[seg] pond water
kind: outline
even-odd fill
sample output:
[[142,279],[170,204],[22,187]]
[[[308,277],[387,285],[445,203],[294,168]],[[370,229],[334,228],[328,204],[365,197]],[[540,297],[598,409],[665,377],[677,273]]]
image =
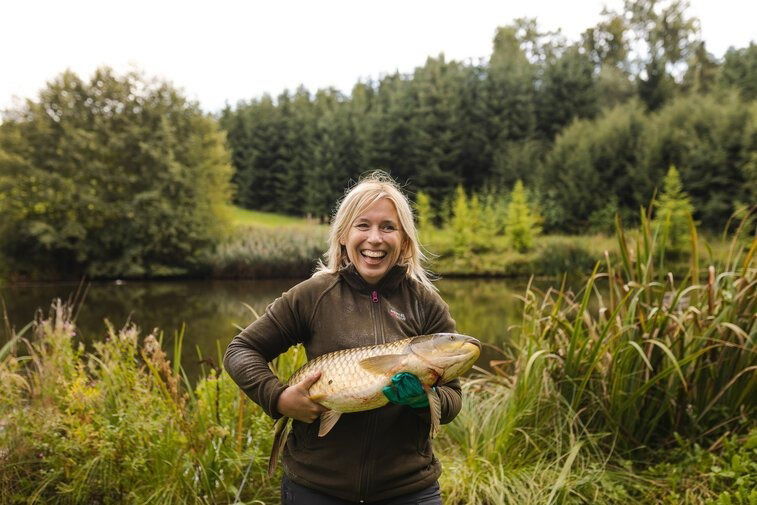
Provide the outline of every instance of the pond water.
[[[245,327],[254,317],[247,304],[260,314],[270,302],[299,281],[295,279],[235,281],[99,282],[90,282],[76,320],[79,333],[85,343],[104,338],[107,332],[106,319],[117,329],[130,322],[136,324],[144,335],[156,328],[163,333],[165,350],[170,353],[174,337],[183,330],[182,364],[192,380],[200,373],[199,356],[218,362],[218,358],[239,327]],[[515,297],[523,294],[527,280],[495,279],[443,279],[436,283],[443,298],[448,302],[459,331],[498,346],[506,345],[510,327],[519,324],[521,305]],[[73,298],[79,286],[75,284],[46,284],[1,286],[0,291],[12,326],[19,329],[32,320],[38,310],[48,311],[52,300],[58,298],[65,300]],[[501,357],[493,348],[485,347],[478,365],[486,366],[490,360]],[[0,344],[9,338],[3,328]]]

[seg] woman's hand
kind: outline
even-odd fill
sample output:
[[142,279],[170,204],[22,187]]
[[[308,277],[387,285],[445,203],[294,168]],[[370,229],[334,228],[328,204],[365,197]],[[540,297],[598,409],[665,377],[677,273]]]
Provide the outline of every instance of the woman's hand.
[[308,395],[308,389],[321,377],[321,372],[319,371],[306,377],[297,384],[287,387],[278,398],[277,409],[283,416],[289,417],[305,423],[311,423],[317,419],[323,411],[330,410],[325,407],[312,401]]

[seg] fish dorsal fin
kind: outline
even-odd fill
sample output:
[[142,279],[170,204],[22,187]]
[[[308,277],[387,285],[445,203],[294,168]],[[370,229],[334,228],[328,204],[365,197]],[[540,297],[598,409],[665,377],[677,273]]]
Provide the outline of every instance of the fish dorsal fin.
[[387,355],[383,355],[375,356],[361,360],[359,364],[364,370],[381,375],[393,375],[397,369],[397,368],[401,366],[403,361],[406,356],[401,354],[391,354]]
[[273,476],[280,455],[286,443],[288,432],[288,426],[289,418],[285,417],[282,417],[277,420],[275,424],[274,441],[273,440],[271,455],[269,459],[268,470],[268,475]]
[[320,425],[318,435],[320,437],[322,437],[329,433],[330,431],[339,419],[342,414],[342,412],[332,410],[328,410],[321,413],[320,418]]
[[436,390],[432,388],[427,388],[427,395],[429,403],[431,425],[430,428],[430,437],[435,438],[440,428],[441,420],[441,404],[439,396]]

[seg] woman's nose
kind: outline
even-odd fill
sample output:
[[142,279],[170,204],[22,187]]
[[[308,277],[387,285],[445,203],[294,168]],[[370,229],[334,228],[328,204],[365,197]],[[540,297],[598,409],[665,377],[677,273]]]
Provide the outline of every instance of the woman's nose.
[[369,229],[369,233],[368,240],[373,243],[378,243],[382,241],[383,239],[381,235],[380,230],[376,227]]

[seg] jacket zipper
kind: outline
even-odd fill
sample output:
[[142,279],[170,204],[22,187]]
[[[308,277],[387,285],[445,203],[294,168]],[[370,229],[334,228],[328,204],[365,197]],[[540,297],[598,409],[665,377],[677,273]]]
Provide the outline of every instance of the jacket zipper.
[[[374,320],[375,342],[377,344],[382,343],[386,343],[384,332],[383,318],[381,316],[378,291],[374,289],[371,293],[371,299],[373,303],[376,310],[372,310],[373,315],[375,316],[373,322]],[[380,336],[381,342],[378,341]]]
[[[366,498],[369,484],[370,472],[368,468],[371,462],[370,454],[371,446],[371,441],[375,439],[375,415],[371,411],[368,415],[367,426],[364,435],[362,447],[365,456],[362,460],[359,483],[359,500],[362,504]],[[385,340],[383,334],[383,326],[380,314],[379,296],[377,290],[372,290],[370,295],[372,304],[371,313],[373,319],[375,336],[375,342],[378,343],[378,337],[381,336],[382,342]]]

